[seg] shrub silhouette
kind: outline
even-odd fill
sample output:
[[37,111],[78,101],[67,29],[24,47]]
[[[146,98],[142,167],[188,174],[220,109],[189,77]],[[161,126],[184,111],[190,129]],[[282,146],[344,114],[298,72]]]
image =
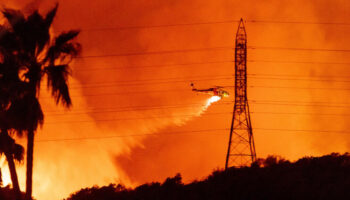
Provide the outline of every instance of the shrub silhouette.
[[320,157],[304,157],[295,162],[291,162],[277,156],[269,156],[265,159],[258,159],[251,167],[231,168],[225,171],[219,170],[215,171],[205,179],[187,184],[182,183],[181,175],[177,174],[175,177],[167,178],[162,184],[158,182],[140,185],[134,189],[129,189],[119,185],[112,185],[100,187],[85,188],[71,195],[67,200],[172,200],[176,199],[185,200],[251,200],[263,200],[267,199],[272,200],[289,200],[318,199],[322,200],[337,199],[345,199],[350,197],[350,155],[346,153],[342,155],[333,152],[332,154]]

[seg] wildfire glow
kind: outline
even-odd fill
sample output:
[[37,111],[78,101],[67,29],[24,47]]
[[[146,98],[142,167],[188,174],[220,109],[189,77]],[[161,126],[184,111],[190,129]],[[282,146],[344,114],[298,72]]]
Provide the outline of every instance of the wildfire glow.
[[4,186],[11,184],[11,180],[9,171],[8,170],[8,165],[7,167],[5,156],[2,156],[0,159],[0,165],[2,177],[3,185],[6,185]]
[[[42,106],[45,116],[45,125],[36,133],[34,151],[33,196],[39,200],[67,198],[70,194],[86,187],[121,183],[129,187],[155,181],[161,182],[179,172],[187,182],[209,175],[213,169],[223,167],[223,158],[227,152],[227,136],[218,137],[216,133],[210,134],[189,134],[194,131],[225,129],[230,125],[232,104],[214,105],[209,114],[209,106],[222,99],[212,93],[197,95],[190,90],[189,83],[198,80],[206,88],[216,85],[232,86],[232,77],[226,78],[234,73],[232,57],[234,44],[234,34],[238,25],[233,23],[213,23],[199,26],[198,22],[232,21],[242,18],[251,22],[246,24],[248,41],[251,46],[324,49],[344,49],[350,41],[350,29],[340,26],[335,29],[326,24],[282,23],[259,23],[251,20],[266,20],[328,22],[326,21],[342,22],[350,17],[348,1],[310,0],[302,3],[283,3],[279,0],[271,0],[267,5],[260,1],[212,1],[206,0],[182,1],[124,1],[106,0],[102,1],[58,0],[60,4],[52,31],[55,35],[73,29],[83,29],[77,39],[83,46],[82,56],[72,62],[72,77],[69,82],[73,105],[70,110],[57,106],[44,87],[40,93]],[[260,100],[251,104],[252,108],[260,112],[251,115],[254,129],[254,138],[258,156],[279,155],[292,161],[300,157],[350,151],[350,135],[329,133],[301,134],[291,130],[346,130],[350,128],[349,117],[343,114],[350,110],[345,106],[323,106],[327,104],[342,105],[349,94],[349,86],[333,77],[350,74],[350,70],[345,66],[323,64],[334,61],[349,62],[348,56],[340,52],[324,51],[290,51],[271,48],[249,49],[248,58],[254,60],[271,60],[267,62],[249,62],[248,73],[259,75],[251,80],[248,92],[249,99]],[[0,7],[20,9],[28,13],[37,7],[43,15],[54,6],[54,2],[47,0],[2,0]],[[0,161],[4,186],[11,183],[10,174],[4,156]],[[21,189],[25,190],[26,168],[25,163],[16,167]],[[286,77],[303,76],[302,81],[291,78],[262,78],[267,74]],[[316,77],[330,77],[328,81],[314,81]],[[325,88],[345,88],[334,92]],[[230,46],[230,49],[213,49],[221,46]],[[25,134],[21,145],[27,146]],[[115,27],[134,27],[121,30]],[[188,51],[188,49],[204,49],[199,51]],[[313,102],[325,102],[321,106]],[[255,129],[262,126],[268,130]],[[212,13],[221,13],[214,18]],[[0,13],[0,24],[4,23]],[[177,135],[170,132],[187,133]],[[124,56],[107,56],[103,55],[128,55]],[[281,87],[268,87],[275,84]],[[180,26],[162,26],[176,24]],[[329,123],[330,119],[338,123]]]

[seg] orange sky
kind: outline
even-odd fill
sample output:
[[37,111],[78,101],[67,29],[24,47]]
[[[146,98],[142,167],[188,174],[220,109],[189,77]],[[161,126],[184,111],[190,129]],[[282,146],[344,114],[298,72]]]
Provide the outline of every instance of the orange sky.
[[[269,1],[201,0],[173,0],[169,1],[155,0],[124,1],[120,0],[85,1],[79,0],[61,1],[53,32],[72,29],[82,29],[78,41],[82,43],[83,49],[82,57],[73,63],[73,76],[70,82],[73,107],[69,112],[54,106],[53,102],[44,91],[41,99],[46,112],[45,125],[36,136],[34,176],[34,194],[37,199],[61,199],[82,187],[107,184],[113,182],[134,186],[149,181],[161,181],[180,172],[185,181],[200,179],[215,169],[224,167],[229,131],[194,132],[199,130],[227,129],[231,125],[233,96],[214,104],[198,117],[207,96],[191,93],[189,84],[192,80],[200,89],[217,85],[232,86],[234,82],[234,50],[234,40],[239,18],[245,18],[249,47],[277,47],[319,49],[348,49],[350,25],[283,23],[256,23],[251,20],[315,22],[347,22],[350,16],[350,3],[346,0],[301,0],[289,1],[273,0]],[[250,48],[248,52],[248,92],[255,143],[258,157],[274,154],[293,160],[305,156],[348,151],[349,134],[329,132],[321,133],[306,131],[280,131],[263,129],[310,130],[348,130],[348,110],[349,84],[346,77],[350,75],[347,65],[333,63],[349,63],[348,52],[314,51]],[[54,5],[52,1],[4,0],[0,5],[21,8],[28,12],[35,8],[45,12]],[[19,170],[21,188],[24,189],[24,165]],[[176,51],[185,49],[201,49],[201,51]],[[124,55],[142,52],[156,52],[136,55]],[[222,23],[192,24],[202,22],[226,22]],[[117,135],[127,137],[97,138]],[[228,86],[229,93],[234,94],[233,88]],[[146,134],[161,134],[150,136]]]

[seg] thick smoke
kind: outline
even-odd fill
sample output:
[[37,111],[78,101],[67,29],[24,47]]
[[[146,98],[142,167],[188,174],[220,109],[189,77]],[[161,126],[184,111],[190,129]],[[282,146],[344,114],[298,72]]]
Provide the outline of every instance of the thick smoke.
[[[228,77],[234,74],[233,62],[214,64],[209,62],[234,60],[233,50],[228,48],[204,51],[135,55],[117,55],[185,49],[233,46],[237,24],[233,22],[183,26],[174,26],[151,28],[147,26],[167,24],[183,24],[199,22],[238,20],[242,17],[247,20],[248,46],[294,47],[328,49],[346,49],[348,27],[316,24],[298,24],[254,23],[249,20],[321,22],[336,21],[345,22],[348,17],[349,4],[346,0],[334,2],[330,0],[297,2],[274,0],[268,3],[255,1],[209,0],[178,1],[144,0],[135,1],[111,0],[98,1],[62,0],[54,26],[53,33],[71,29],[82,29],[79,39],[83,47],[83,57],[73,62],[73,76],[70,83],[73,100],[73,108],[70,112],[56,106],[44,90],[42,100],[46,115],[44,128],[38,132],[35,146],[34,195],[39,199],[60,199],[83,187],[106,184],[113,182],[134,186],[145,181],[159,181],[178,172],[183,174],[185,181],[201,178],[214,169],[223,167],[228,139],[228,131],[222,130],[228,128],[231,122],[232,104],[222,101],[215,104],[199,117],[207,96],[193,94],[189,85],[191,81],[204,88],[216,85],[233,86],[233,80],[217,78],[223,76]],[[316,155],[347,150],[346,135],[263,130],[258,128],[301,130],[347,130],[347,117],[316,115],[306,115],[302,113],[346,113],[346,108],[333,109],[317,106],[294,106],[295,102],[321,102],[331,103],[344,102],[348,95],[347,91],[300,89],[294,87],[306,88],[349,87],[345,83],[310,81],[282,80],[291,77],[266,77],[262,79],[249,78],[248,85],[265,87],[249,87],[248,98],[252,100],[285,101],[284,105],[251,103],[252,119],[258,156],[264,157],[269,154],[278,154],[291,160],[306,155]],[[349,62],[346,53],[249,49],[247,59],[255,62],[248,62],[248,74],[283,74],[311,78],[326,76],[330,79],[348,75],[349,71],[342,65],[293,63],[292,61],[323,62]],[[2,5],[24,9],[27,13],[37,8],[43,13],[53,6],[53,1],[5,0]],[[21,188],[24,189],[25,171],[24,166],[19,169]],[[180,63],[202,63],[206,64],[173,66]],[[141,26],[146,27],[125,29],[117,27]],[[258,60],[287,61],[283,62],[257,62]],[[274,114],[278,112],[302,114]],[[134,134],[134,137],[121,137]],[[226,87],[232,93],[232,87]],[[286,87],[278,89],[273,86]]]

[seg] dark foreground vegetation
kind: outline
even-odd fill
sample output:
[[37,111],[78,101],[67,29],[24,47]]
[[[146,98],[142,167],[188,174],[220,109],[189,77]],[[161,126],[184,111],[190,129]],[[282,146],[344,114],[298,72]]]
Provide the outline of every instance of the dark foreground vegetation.
[[[16,199],[16,195],[17,195],[13,189],[8,186],[4,187],[0,187],[0,199],[3,200],[14,200]],[[22,197],[20,198],[24,199],[24,193],[22,193]]]
[[[15,191],[11,188],[9,186],[3,187],[2,177],[1,174],[1,170],[0,173],[0,200],[16,200],[16,197],[18,197],[17,191]],[[24,199],[24,193],[21,193],[21,197],[20,198]]]
[[335,153],[320,157],[306,157],[294,162],[287,161],[278,157],[270,156],[265,159],[260,159],[250,167],[238,168],[231,168],[226,171],[216,171],[202,181],[197,181],[187,184],[183,184],[180,175],[171,178],[167,178],[162,184],[157,182],[141,185],[133,189],[128,189],[121,185],[116,185],[112,184],[108,186],[87,188],[81,190],[71,195],[67,200],[176,200],[232,200],[249,200],[270,199],[282,200],[295,199],[299,200],[308,199],[306,200],[321,199],[327,200],[334,199],[345,199],[350,197],[350,154],[347,153],[343,155]]

